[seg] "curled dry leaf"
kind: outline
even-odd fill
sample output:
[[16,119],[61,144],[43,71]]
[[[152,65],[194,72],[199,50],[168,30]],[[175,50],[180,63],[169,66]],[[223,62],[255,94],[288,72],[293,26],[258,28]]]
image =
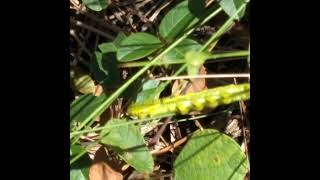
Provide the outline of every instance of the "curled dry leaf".
[[119,168],[118,163],[114,162],[113,161],[108,159],[107,154],[103,146],[101,146],[96,152],[93,160],[93,164],[91,166],[89,170],[89,176],[90,180],[121,180],[123,179],[123,175],[119,172],[117,171]]
[[[204,78],[196,78],[198,79],[194,79],[192,83],[190,83],[190,84],[186,90],[185,91],[186,95],[188,93],[194,92],[197,92],[207,89],[206,83],[206,79]],[[206,68],[202,65],[200,69],[199,75],[206,75],[207,73]]]
[[118,172],[113,170],[108,164],[102,161],[95,163],[90,167],[89,172],[89,176],[90,180],[122,180],[123,178],[122,174]]
[[[187,80],[178,80],[174,81],[172,89],[173,95],[185,94],[193,92],[198,92],[202,90],[207,89],[206,83],[206,79],[204,78],[196,78],[191,83]],[[207,73],[206,68],[202,65],[200,69],[199,75],[206,75]]]
[[188,84],[188,80],[180,79],[182,80],[175,80],[172,86],[171,92],[172,90],[172,95],[174,96],[182,94],[183,90],[185,89]]

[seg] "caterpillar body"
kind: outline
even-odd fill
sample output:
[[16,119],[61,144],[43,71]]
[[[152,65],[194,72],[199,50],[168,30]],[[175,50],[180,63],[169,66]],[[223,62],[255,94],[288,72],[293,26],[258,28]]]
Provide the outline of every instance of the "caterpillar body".
[[130,116],[137,117],[141,119],[148,117],[155,117],[160,116],[164,114],[171,113],[186,114],[193,110],[200,111],[206,108],[215,108],[222,105],[230,104],[237,101],[246,100],[250,99],[250,83],[243,83],[245,84],[223,86],[206,90],[199,92],[183,95],[172,97],[163,98],[152,102],[143,103],[139,103],[130,105],[127,112]]

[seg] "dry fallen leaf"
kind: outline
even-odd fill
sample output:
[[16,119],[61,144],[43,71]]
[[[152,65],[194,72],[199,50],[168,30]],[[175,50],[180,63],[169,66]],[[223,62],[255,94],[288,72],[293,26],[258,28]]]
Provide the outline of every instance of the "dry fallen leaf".
[[[207,89],[206,83],[206,79],[204,78],[197,78],[196,80],[195,78],[188,88],[185,91],[186,95],[188,93],[194,92],[198,92],[202,90]],[[200,69],[199,75],[206,75],[207,73],[206,68],[202,65]]]
[[95,163],[90,167],[89,172],[89,176],[90,180],[122,180],[123,178],[122,174],[113,170],[108,164],[102,161]]
[[232,138],[236,138],[240,137],[242,132],[241,131],[240,127],[239,126],[239,120],[237,119],[230,119],[228,122],[228,123],[225,129],[225,133],[231,135]]
[[101,146],[96,152],[93,160],[93,164],[91,166],[89,170],[89,176],[90,180],[121,180],[123,179],[123,175],[119,172],[114,170],[119,168],[116,163],[109,161],[105,150],[103,146]]
[[171,91],[173,96],[179,95],[182,94],[183,91],[186,87],[188,83],[188,81],[183,79],[181,80],[175,80],[172,86],[172,87]]
[[[173,95],[185,94],[193,92],[198,92],[202,90],[207,89],[206,83],[206,79],[204,78],[195,78],[191,84],[188,80],[178,80],[174,81],[172,88]],[[207,73],[206,69],[203,65],[200,69],[199,75],[206,75]]]

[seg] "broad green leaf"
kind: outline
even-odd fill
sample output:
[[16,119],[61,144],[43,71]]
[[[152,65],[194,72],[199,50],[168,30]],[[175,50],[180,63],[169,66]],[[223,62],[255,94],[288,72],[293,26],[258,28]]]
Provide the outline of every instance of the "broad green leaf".
[[190,27],[190,25],[195,24],[198,20],[196,17],[196,15],[192,14],[188,6],[188,1],[183,1],[175,7],[168,12],[162,20],[160,24],[159,31],[160,35],[164,38],[168,40],[172,40],[182,33],[187,27]]
[[117,59],[122,62],[124,62],[136,60],[147,56],[159,49],[162,45],[161,41],[156,37],[152,35],[147,33],[140,32],[131,35],[121,41],[120,46],[120,47],[117,52]]
[[185,39],[174,48],[163,56],[162,59],[162,60],[164,63],[169,62],[167,63],[179,60],[185,59],[186,52],[187,53],[191,51],[197,51],[201,49],[202,45],[198,43],[198,42],[191,39]]
[[118,87],[116,86],[120,84],[120,72],[117,65],[116,53],[119,47],[120,47],[120,43],[124,38],[125,40],[126,36],[124,33],[120,32],[117,36],[113,42],[103,43],[98,46],[101,52],[95,52],[95,54],[96,58],[91,62],[91,70],[95,77],[98,82],[103,84],[105,88],[113,88]]
[[145,82],[142,87],[142,90],[146,90],[151,89],[158,87],[158,86],[160,82],[159,80],[149,80]]
[[205,61],[206,59],[210,58],[210,54],[205,52],[201,52],[191,51],[187,53],[186,54],[185,58],[186,58],[187,67],[188,75],[198,75],[201,67]]
[[116,57],[115,58],[116,54],[111,52],[107,53],[94,52],[96,57],[92,62],[91,60],[91,70],[95,78],[99,83],[99,84],[103,84],[106,89],[112,88],[116,88],[120,83],[120,72],[118,68]]
[[157,89],[159,88],[154,88],[150,89],[144,90],[138,93],[136,103],[148,101],[155,99],[157,99],[159,96],[158,90]]
[[247,2],[245,1],[247,0],[220,0],[219,3],[221,7],[225,12],[227,14],[231,17],[234,15],[235,15],[235,20],[240,20],[243,16],[245,13],[245,9],[247,8],[243,8],[237,15],[236,13],[239,8],[240,10],[241,5]]
[[70,157],[75,156],[81,152],[81,151],[85,149],[80,145],[76,144],[75,144],[71,146],[70,151]]
[[75,123],[81,122],[91,113],[99,106],[101,105],[101,103],[107,99],[107,95],[104,93],[99,96],[98,97],[90,94],[80,96],[79,98],[73,101],[70,107],[70,120],[72,124]]
[[89,173],[85,173],[83,170],[79,169],[71,169],[70,172],[70,180],[88,180],[88,176],[87,174]]
[[115,38],[113,42],[116,47],[119,48],[122,40],[123,40],[127,37],[123,32],[119,32],[121,33],[118,33],[117,37]]
[[106,3],[109,1],[105,0],[83,0],[83,3],[90,9],[94,11],[102,11],[100,10],[106,9],[108,4]]
[[245,155],[241,150],[240,146],[234,140],[228,136],[223,134],[216,130],[210,129],[206,129],[195,133],[194,134],[180,153],[174,163],[175,176],[175,180],[223,180],[227,179],[234,180],[243,180],[248,170],[249,164],[248,160]]
[[[108,128],[104,129],[101,133],[101,143],[107,145],[111,148],[118,153],[119,156],[131,166],[140,172],[152,172],[154,164],[153,159],[146,145],[143,137],[140,132],[138,127],[131,124],[129,125],[118,126],[117,128]],[[109,121],[106,126],[129,122],[125,119],[114,119]]]
[[115,46],[113,42],[106,42],[108,43],[103,43],[99,45],[98,46],[98,47],[102,53],[116,52],[117,51],[117,47]]
[[100,44],[98,47],[102,53],[103,54],[111,52],[116,52],[120,46],[121,41],[126,38],[126,35],[122,32],[120,32],[117,36],[113,42],[109,42]]
[[138,93],[136,103],[141,102],[148,101],[156,99],[160,98],[159,97],[159,96],[163,89],[160,92],[160,88],[162,88],[159,86],[160,82],[159,80],[147,80],[143,85],[142,91]]
[[88,174],[89,168],[92,162],[88,155],[89,154],[87,154],[83,156],[78,160],[71,165],[70,170],[70,180],[89,180],[89,178]]

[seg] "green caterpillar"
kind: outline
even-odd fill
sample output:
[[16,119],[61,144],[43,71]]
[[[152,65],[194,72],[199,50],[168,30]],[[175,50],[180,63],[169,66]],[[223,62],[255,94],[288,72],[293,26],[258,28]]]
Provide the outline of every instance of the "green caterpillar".
[[151,102],[140,104],[142,103],[133,104],[129,106],[128,110],[128,114],[134,117],[138,117],[139,119],[143,119],[147,117],[154,117],[169,113],[175,113],[186,114],[193,110],[199,111],[205,108],[215,108],[222,105],[230,104],[237,101],[250,99],[250,83],[243,83],[245,84],[223,86],[194,93],[172,97],[165,98]]

